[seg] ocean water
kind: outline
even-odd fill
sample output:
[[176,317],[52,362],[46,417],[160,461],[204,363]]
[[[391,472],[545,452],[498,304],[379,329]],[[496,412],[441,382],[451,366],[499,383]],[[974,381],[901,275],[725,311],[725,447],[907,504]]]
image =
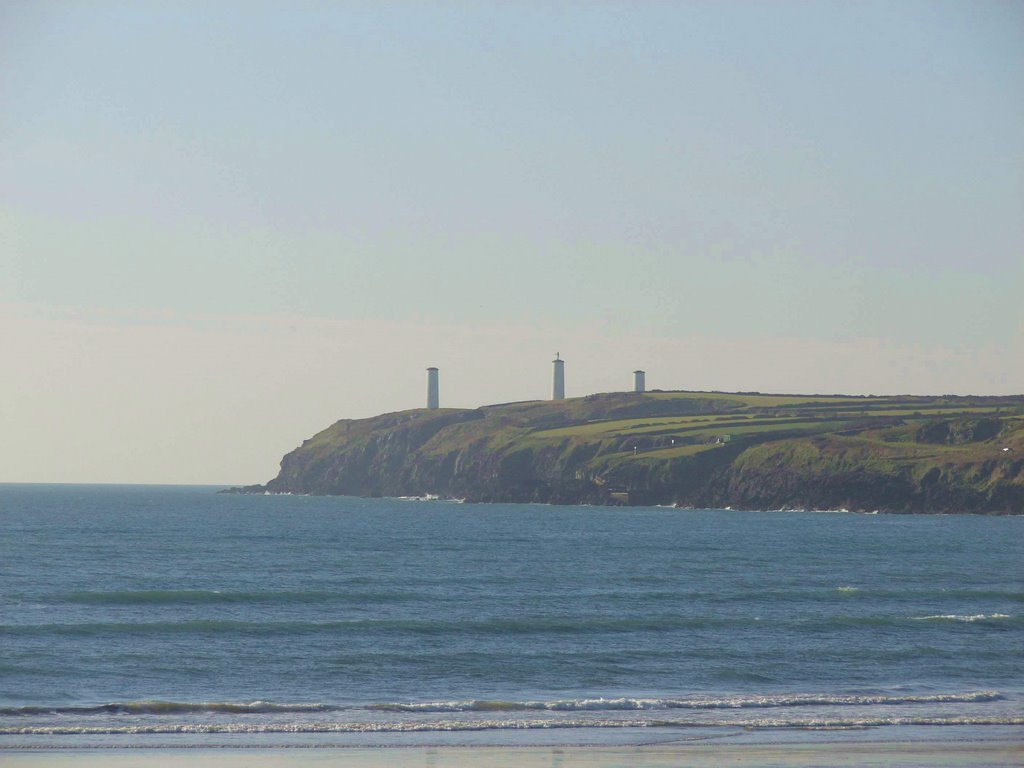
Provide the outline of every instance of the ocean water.
[[782,733],[800,729],[1003,728],[1024,725],[1024,518],[883,515],[472,504],[336,497],[218,495],[211,487],[0,485],[0,748],[49,747],[478,743],[642,743],[668,734],[707,737],[757,729]]

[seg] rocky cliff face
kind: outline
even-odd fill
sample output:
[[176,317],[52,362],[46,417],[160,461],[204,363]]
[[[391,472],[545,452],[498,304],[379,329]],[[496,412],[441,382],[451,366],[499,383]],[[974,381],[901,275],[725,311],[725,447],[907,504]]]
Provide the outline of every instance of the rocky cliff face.
[[821,437],[767,444],[746,450],[712,488],[714,496],[737,507],[839,509],[909,513],[936,512],[953,513],[962,511],[1015,514],[1024,512],[1024,460],[1018,458],[938,459],[907,461],[901,453],[886,453],[882,447],[853,438]]
[[447,410],[417,411],[388,414],[371,419],[355,421],[343,420],[315,436],[283,458],[279,475],[267,484],[266,489],[271,492],[289,492],[328,495],[396,496],[418,494],[425,485],[433,484],[434,478],[424,476],[415,460],[421,448],[440,431],[451,426],[481,418],[480,411]]
[[958,404],[964,411],[924,403],[865,398],[851,405],[827,397],[810,402],[780,396],[667,393],[659,395],[603,395],[561,402],[520,403],[469,410],[416,410],[336,423],[284,457],[279,475],[267,484],[238,490],[373,496],[420,496],[428,494],[479,501],[617,504],[673,504],[696,507],[850,509],[867,511],[1024,513],[1024,421],[1016,410],[1024,407],[1024,398],[1004,398],[978,407],[978,397]]

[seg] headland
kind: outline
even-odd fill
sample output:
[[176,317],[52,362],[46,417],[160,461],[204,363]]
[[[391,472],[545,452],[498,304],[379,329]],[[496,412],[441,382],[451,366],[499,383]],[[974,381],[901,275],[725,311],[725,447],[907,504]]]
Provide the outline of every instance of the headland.
[[470,409],[412,409],[359,420],[341,420],[310,438],[283,458],[278,476],[265,484],[235,488],[231,492],[452,498],[475,502],[529,502],[567,504],[670,505],[699,508],[848,510],[857,512],[1024,514],[1024,396],[857,396],[665,391],[606,393],[562,400],[518,402]]

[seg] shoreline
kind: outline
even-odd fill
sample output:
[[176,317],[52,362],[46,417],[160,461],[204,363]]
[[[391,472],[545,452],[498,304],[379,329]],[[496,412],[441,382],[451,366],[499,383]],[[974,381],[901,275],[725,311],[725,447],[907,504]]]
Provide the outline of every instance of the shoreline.
[[916,517],[927,516],[1024,517],[1024,511],[982,510],[950,511],[934,510],[907,511],[882,507],[873,509],[861,508],[840,508],[792,506],[785,505],[774,508],[741,505],[737,506],[697,506],[690,504],[668,503],[633,504],[587,500],[558,502],[548,501],[523,501],[511,499],[481,499],[430,494],[422,495],[371,495],[267,490],[265,485],[245,486],[211,486],[194,486],[218,488],[215,492],[219,495],[235,496],[270,497],[338,498],[364,500],[382,500],[410,502],[491,506],[508,505],[523,506],[544,506],[591,507],[599,509],[621,509],[629,511],[644,509],[666,509],[684,512],[789,513],[814,514],[846,514],[864,516]]
[[268,768],[333,766],[339,768],[374,768],[393,765],[397,759],[404,766],[429,766],[433,768],[481,768],[498,765],[514,765],[520,768],[617,768],[675,768],[681,764],[698,768],[727,765],[808,767],[817,765],[844,766],[883,765],[898,768],[922,768],[926,766],[963,766],[1001,768],[1024,763],[1024,738],[1019,733],[995,735],[974,734],[973,738],[885,740],[869,733],[870,739],[756,740],[724,743],[719,740],[668,741],[655,744],[600,746],[489,746],[485,745],[385,746],[277,746],[179,747],[164,745],[83,749],[78,747],[55,748],[0,749],[4,764],[13,768],[99,768],[103,767],[162,768],[200,763],[211,768]]
[[0,754],[6,759],[15,755],[48,754],[95,754],[169,752],[178,754],[283,752],[291,754],[331,751],[348,753],[432,750],[463,752],[486,751],[559,751],[689,749],[712,747],[754,749],[779,748],[837,749],[858,748],[886,749],[897,746],[920,745],[1004,745],[1024,750],[1024,732],[1016,722],[995,724],[915,724],[856,726],[778,726],[774,727],[730,726],[688,726],[514,730],[426,731],[306,732],[182,733],[177,735],[146,733],[51,735],[8,735],[0,738]]

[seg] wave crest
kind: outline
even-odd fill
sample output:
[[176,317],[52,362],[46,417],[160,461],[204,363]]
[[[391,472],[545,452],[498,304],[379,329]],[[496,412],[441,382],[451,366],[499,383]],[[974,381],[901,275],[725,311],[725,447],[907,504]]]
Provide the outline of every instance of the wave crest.
[[815,706],[857,706],[949,703],[977,703],[1001,700],[1004,696],[996,691],[981,691],[961,694],[948,694],[892,696],[884,695],[773,695],[739,697],[635,698],[595,698],[548,701],[503,701],[477,700],[437,702],[387,703],[369,705],[367,709],[387,712],[428,713],[519,711],[537,710],[559,712],[584,711],[630,711],[672,709],[734,709]]
[[830,718],[826,717],[800,718],[724,719],[700,722],[683,719],[634,720],[630,719],[555,719],[453,720],[425,722],[400,722],[230,723],[143,724],[107,727],[30,726],[26,727],[0,727],[0,735],[126,735],[149,734],[234,734],[279,733],[363,733],[457,731],[662,727],[688,727],[696,725],[708,727],[781,728],[853,728],[894,725],[958,726],[967,725],[1024,725],[1024,716],[992,717],[951,716],[945,717],[899,717]]
[[277,704],[260,700],[246,703],[242,702],[180,702],[153,700],[149,701],[118,702],[91,706],[75,706],[59,707],[31,706],[0,708],[0,716],[56,715],[102,715],[106,714],[141,715],[170,715],[202,713],[251,714],[293,713],[309,713],[333,711],[339,708],[321,704]]
[[976,691],[964,693],[918,695],[883,695],[791,694],[723,697],[608,698],[602,697],[544,701],[484,700],[480,699],[425,702],[388,702],[365,705],[334,705],[319,703],[277,703],[261,700],[249,702],[182,702],[155,700],[117,702],[88,706],[29,706],[0,708],[0,716],[65,715],[182,715],[199,713],[216,714],[267,714],[324,713],[356,710],[399,713],[515,712],[519,711],[582,712],[741,709],[766,709],[811,706],[873,706],[954,703],[982,703],[1002,700],[1004,696],[999,691]]

